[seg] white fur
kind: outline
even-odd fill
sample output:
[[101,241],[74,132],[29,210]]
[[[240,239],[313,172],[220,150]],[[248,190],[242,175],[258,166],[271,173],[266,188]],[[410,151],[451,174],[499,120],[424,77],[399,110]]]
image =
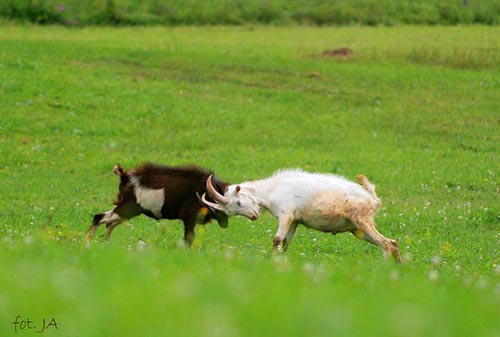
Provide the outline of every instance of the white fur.
[[228,215],[242,215],[254,220],[259,216],[260,208],[264,208],[278,218],[279,226],[274,241],[275,249],[280,251],[283,243],[285,250],[290,242],[299,223],[317,230],[334,234],[349,231],[358,237],[381,246],[385,254],[392,254],[396,259],[400,259],[396,241],[385,238],[376,231],[373,219],[381,205],[380,201],[376,195],[374,186],[363,176],[358,184],[338,175],[318,173],[310,173],[297,169],[289,169],[277,172],[267,179],[245,182],[238,185],[230,185],[224,195],[230,199],[229,203],[223,206]]
[[161,211],[165,198],[165,189],[152,189],[141,186],[139,182],[136,177],[132,176],[131,181],[134,187],[134,191],[136,196],[137,201],[143,208],[152,212],[158,219],[162,218]]
[[[360,185],[348,180],[343,177],[331,174],[311,173],[296,169],[279,171],[269,178],[262,180],[247,182],[240,184],[241,189],[239,193],[239,198],[244,199],[255,200],[263,207],[276,215],[285,212],[298,211],[308,207],[320,193],[334,194],[336,196],[344,196],[350,199],[362,199],[366,198],[375,200],[373,196]],[[235,186],[233,185],[228,187],[228,192],[234,191]]]

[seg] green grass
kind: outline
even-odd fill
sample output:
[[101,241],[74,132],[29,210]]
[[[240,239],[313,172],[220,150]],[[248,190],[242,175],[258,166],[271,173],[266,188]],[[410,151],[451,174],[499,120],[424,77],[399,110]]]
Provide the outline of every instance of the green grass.
[[[44,336],[333,336],[498,336],[500,304],[500,155],[500,51],[500,29],[492,27],[305,28],[301,27],[109,28],[74,29],[4,25],[0,27],[0,200],[2,207],[0,214],[0,328],[3,336],[15,336],[13,322],[17,315],[39,322],[56,318],[59,329],[46,329]],[[172,165],[193,163],[213,169],[220,178],[233,182],[265,177],[280,168],[291,167],[342,174],[351,179],[361,172],[376,184],[384,205],[376,219],[381,233],[398,241],[406,261],[402,266],[383,262],[381,250],[346,234],[334,236],[299,228],[287,255],[274,257],[271,251],[276,222],[269,214],[254,222],[232,217],[226,231],[213,224],[197,227],[195,243],[190,251],[179,245],[183,230],[180,222],[136,218],[116,229],[110,242],[83,240],[93,214],[109,209],[118,187],[112,168],[116,162],[128,169],[144,161],[155,161]],[[353,49],[352,57],[341,59],[323,57],[322,51],[341,47]],[[25,328],[18,336],[36,334]]]

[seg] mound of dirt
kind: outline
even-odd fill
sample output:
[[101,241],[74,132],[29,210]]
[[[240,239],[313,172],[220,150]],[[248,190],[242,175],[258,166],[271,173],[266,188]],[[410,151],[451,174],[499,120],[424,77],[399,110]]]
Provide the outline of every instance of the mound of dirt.
[[339,48],[331,50],[325,50],[322,54],[323,56],[328,57],[348,57],[352,55],[353,54],[353,50],[350,49],[345,47],[341,47],[343,48]]

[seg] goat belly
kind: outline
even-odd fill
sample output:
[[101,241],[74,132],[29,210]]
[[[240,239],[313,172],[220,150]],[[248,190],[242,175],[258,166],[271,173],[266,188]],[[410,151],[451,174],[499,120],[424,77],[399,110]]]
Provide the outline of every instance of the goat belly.
[[161,210],[162,216],[162,218],[166,219],[170,219],[170,220],[183,218],[181,209],[183,205],[177,202],[173,202],[166,201]]
[[312,217],[302,218],[301,223],[306,227],[320,231],[334,234],[354,230],[355,228],[352,223],[345,218],[341,217],[329,217],[315,216],[317,217]]
[[349,231],[355,228],[351,221],[350,221],[347,208],[349,208],[349,201],[346,201],[345,195],[334,193],[321,193],[315,197],[308,207],[305,207],[301,217],[301,222],[307,227],[325,232],[338,233]]

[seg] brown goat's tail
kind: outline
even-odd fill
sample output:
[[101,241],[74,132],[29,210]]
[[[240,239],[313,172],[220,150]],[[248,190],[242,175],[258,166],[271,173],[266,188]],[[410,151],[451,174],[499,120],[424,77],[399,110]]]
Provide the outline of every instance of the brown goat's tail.
[[375,185],[370,182],[366,176],[363,175],[359,175],[357,176],[358,182],[362,187],[376,198],[378,198],[375,189]]
[[122,176],[126,175],[126,173],[119,164],[116,164],[114,167],[113,172],[117,175]]
[[114,167],[113,172],[120,177],[120,184],[123,185],[128,183],[130,178],[128,172],[123,169],[119,164],[116,164]]

